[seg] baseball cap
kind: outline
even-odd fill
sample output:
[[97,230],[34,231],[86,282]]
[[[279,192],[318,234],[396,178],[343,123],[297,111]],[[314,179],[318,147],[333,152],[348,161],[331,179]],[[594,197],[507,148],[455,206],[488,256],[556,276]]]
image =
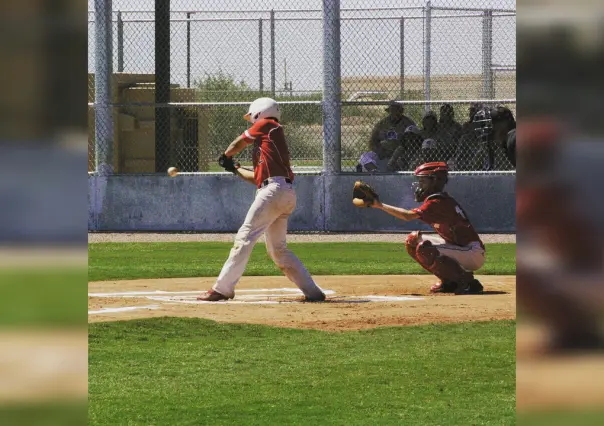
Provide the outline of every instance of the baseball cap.
[[363,154],[362,155],[359,162],[363,166],[365,166],[369,164],[373,164],[377,166],[377,163],[379,158],[376,152],[371,151]]
[[433,139],[425,139],[422,144],[422,149],[435,149],[437,146],[437,142]]
[[409,125],[404,131],[404,133],[412,133],[416,135],[422,134],[421,133],[421,131],[417,126],[413,125]]

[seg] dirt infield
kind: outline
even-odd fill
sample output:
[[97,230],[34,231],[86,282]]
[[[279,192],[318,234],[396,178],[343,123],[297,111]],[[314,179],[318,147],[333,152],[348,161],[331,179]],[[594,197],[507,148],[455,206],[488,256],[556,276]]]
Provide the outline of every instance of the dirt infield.
[[507,319],[515,319],[515,276],[478,276],[485,288],[485,294],[472,296],[432,295],[428,291],[434,281],[434,277],[423,275],[408,275],[404,276],[315,276],[317,284],[323,288],[328,296],[325,303],[303,303],[296,288],[284,277],[244,277],[237,286],[235,299],[227,302],[197,302],[194,298],[213,284],[214,278],[150,279],[142,280],[89,282],[89,322],[112,321],[164,316],[193,317],[206,318],[222,322],[263,324],[283,327],[330,330],[354,330],[374,327]]

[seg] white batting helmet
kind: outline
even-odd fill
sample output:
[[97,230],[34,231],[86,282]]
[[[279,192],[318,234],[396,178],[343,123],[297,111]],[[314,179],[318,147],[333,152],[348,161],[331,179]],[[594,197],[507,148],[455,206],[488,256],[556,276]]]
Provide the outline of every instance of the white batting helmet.
[[281,112],[278,103],[274,99],[266,97],[255,99],[252,103],[251,103],[247,114],[245,114],[243,118],[248,121],[254,123],[258,120],[264,118],[272,117],[280,121]]

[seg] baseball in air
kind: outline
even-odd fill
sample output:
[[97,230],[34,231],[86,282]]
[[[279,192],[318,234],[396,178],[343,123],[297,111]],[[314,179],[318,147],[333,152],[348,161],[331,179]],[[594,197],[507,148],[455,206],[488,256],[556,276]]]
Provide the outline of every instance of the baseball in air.
[[179,172],[178,168],[174,167],[170,167],[168,170],[168,175],[171,177],[175,177],[178,173]]

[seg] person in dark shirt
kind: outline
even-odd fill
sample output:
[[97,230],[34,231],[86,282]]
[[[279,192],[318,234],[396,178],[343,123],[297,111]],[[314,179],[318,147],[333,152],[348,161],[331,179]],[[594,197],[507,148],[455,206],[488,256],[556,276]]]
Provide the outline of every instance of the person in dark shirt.
[[402,143],[394,152],[388,163],[388,171],[400,171],[414,169],[413,163],[419,155],[422,148],[423,138],[422,140],[421,131],[418,127],[413,125],[408,127],[403,134]]
[[462,134],[462,125],[455,120],[455,115],[453,106],[447,103],[442,105],[440,109],[439,128],[439,140],[446,156],[446,161],[454,157]]
[[485,108],[477,112],[474,118],[476,125],[476,130],[480,135],[482,144],[486,147],[488,154],[486,169],[491,171],[495,165],[496,149],[501,149],[510,163],[516,168],[516,121],[513,114],[509,108],[502,106],[498,106],[495,108]]
[[404,105],[392,100],[386,109],[388,116],[383,118],[374,126],[370,139],[370,147],[372,152],[383,152],[383,157],[389,158],[400,144],[405,130],[410,126],[415,125],[414,121],[409,117],[404,114]]
[[468,120],[463,123],[462,128],[462,135],[457,146],[456,152],[454,157],[456,170],[470,171],[481,170],[483,167],[479,153],[481,152],[481,136],[476,130],[477,125],[474,121],[475,114],[484,108],[483,104],[477,103],[471,103],[468,109]]

